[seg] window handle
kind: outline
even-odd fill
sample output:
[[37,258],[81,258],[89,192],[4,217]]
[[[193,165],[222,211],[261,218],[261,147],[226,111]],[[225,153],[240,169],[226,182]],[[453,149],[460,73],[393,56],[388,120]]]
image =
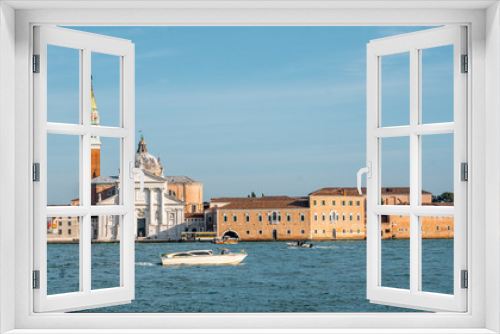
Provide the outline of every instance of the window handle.
[[363,174],[365,173],[367,174],[367,178],[371,178],[371,162],[368,162],[367,165],[369,166],[360,169],[357,173],[357,188],[360,195],[362,195],[361,184],[361,179]]
[[129,167],[130,174],[129,175],[131,179],[134,179],[134,174],[139,174],[140,178],[140,189],[139,194],[143,194],[144,192],[144,172],[139,168],[135,168],[134,166],[134,162],[130,162]]

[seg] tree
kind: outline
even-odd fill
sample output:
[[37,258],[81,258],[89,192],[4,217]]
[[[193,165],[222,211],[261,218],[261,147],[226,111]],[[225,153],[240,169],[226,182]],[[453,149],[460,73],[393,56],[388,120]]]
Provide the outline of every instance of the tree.
[[433,195],[432,198],[432,202],[449,203],[453,203],[454,201],[454,193],[452,192],[445,192],[440,195]]

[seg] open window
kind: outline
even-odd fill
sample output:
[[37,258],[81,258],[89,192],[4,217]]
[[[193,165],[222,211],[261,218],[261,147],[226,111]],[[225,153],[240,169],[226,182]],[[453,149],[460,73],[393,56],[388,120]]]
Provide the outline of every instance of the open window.
[[[34,182],[34,227],[34,312],[44,312],[77,310],[131,302],[134,297],[134,184],[133,174],[134,150],[134,45],[130,41],[60,28],[40,26],[34,28],[34,51],[33,62],[34,82]],[[92,89],[92,60],[100,56],[113,57],[116,64],[117,80],[116,116],[103,124],[99,122]],[[107,256],[112,259],[116,270],[115,281],[104,285],[94,277],[96,264],[92,260],[92,240],[94,233],[99,233],[94,228],[94,222],[101,217],[117,222],[119,227],[112,231],[118,241]],[[98,206],[96,196],[92,191],[93,180],[101,174],[92,164],[92,160],[101,158],[100,143],[105,140],[117,143],[113,147],[119,182],[119,189],[104,189],[104,194],[114,201],[113,205]],[[63,234],[63,224],[70,226],[66,232],[75,243],[65,251],[72,253],[72,265],[76,266],[79,274],[59,280],[53,273],[67,268],[58,267],[57,258],[47,255],[47,242],[50,234]],[[48,197],[48,188],[58,186],[57,180],[47,178],[47,169],[55,168],[60,164],[65,164],[72,173],[72,183],[78,197],[65,205],[53,205]],[[73,85],[73,93],[59,92],[57,103],[67,103],[60,114],[51,109],[57,104],[48,100],[48,87],[59,78],[51,77],[50,56],[73,61],[74,66],[64,73],[69,77],[67,85]],[[67,159],[55,162],[50,155],[53,150],[68,150]],[[67,174],[57,176],[63,178]]]
[[[367,297],[372,303],[376,303],[418,309],[462,312],[466,311],[467,283],[467,244],[466,240],[467,208],[467,117],[467,68],[466,27],[453,26],[440,28],[371,41],[367,47],[367,157],[368,167],[367,190]],[[432,233],[421,228],[426,217],[437,217],[454,220],[454,232],[450,287],[449,291],[433,291],[425,284],[430,270],[426,265],[429,255],[425,233]],[[439,147],[439,141],[433,140],[440,136],[451,136],[450,154],[451,158],[449,173],[453,177],[454,203],[433,203],[423,188],[425,151],[427,147]],[[438,119],[432,114],[429,99],[428,74],[432,69],[426,68],[425,57],[438,55],[436,51],[441,48],[448,48],[449,57],[442,60],[450,66],[452,79],[449,83],[452,96],[445,107],[451,111],[447,119]],[[404,233],[409,223],[409,249],[396,250],[395,252],[409,251],[409,263],[394,266],[397,256],[389,256],[384,246],[384,237],[391,238],[396,233]],[[393,202],[389,195],[391,182],[390,168],[402,168],[407,170],[409,193],[407,200]],[[408,104],[391,105],[390,95],[399,91],[408,96]],[[408,64],[405,70],[394,73],[389,69],[392,62],[404,61]],[[400,228],[396,230],[384,230],[384,224],[391,219],[398,219]],[[386,152],[391,145],[397,147],[399,154],[391,158]],[[446,279],[435,274],[432,279]],[[433,231],[440,232],[440,227],[436,226]],[[388,83],[390,77],[397,78]],[[394,159],[407,160],[405,163]]]

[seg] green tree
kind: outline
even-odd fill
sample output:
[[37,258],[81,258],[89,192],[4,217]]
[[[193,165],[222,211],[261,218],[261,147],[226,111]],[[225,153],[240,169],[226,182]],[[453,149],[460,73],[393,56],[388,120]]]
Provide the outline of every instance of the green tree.
[[452,192],[445,192],[440,195],[433,195],[432,198],[432,202],[451,203],[455,202],[454,201],[454,193]]

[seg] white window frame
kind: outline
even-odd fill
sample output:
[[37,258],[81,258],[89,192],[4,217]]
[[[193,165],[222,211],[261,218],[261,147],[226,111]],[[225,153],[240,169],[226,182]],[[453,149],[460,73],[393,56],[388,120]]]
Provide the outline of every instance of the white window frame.
[[[7,120],[15,110],[14,126],[9,122],[0,122],[0,213],[0,331],[5,332],[16,329],[16,333],[56,332],[74,333],[85,328],[87,333],[101,333],[106,329],[131,333],[144,333],[146,328],[159,329],[172,333],[178,328],[188,327],[197,332],[220,331],[245,332],[244,328],[276,333],[283,328],[301,328],[301,332],[328,331],[334,333],[378,333],[382,332],[415,333],[415,327],[422,333],[450,333],[459,330],[463,333],[491,333],[500,331],[500,260],[499,226],[500,176],[497,169],[500,163],[500,136],[498,132],[500,100],[500,66],[500,21],[497,1],[463,1],[445,2],[437,0],[432,2],[420,2],[400,1],[396,4],[382,1],[357,2],[254,2],[221,4],[214,1],[194,4],[186,1],[185,8],[178,9],[179,3],[167,2],[155,6],[171,8],[146,8],[152,4],[146,1],[133,4],[142,10],[119,8],[120,3],[100,2],[57,3],[8,1],[0,3],[0,115]],[[31,47],[31,27],[34,23],[70,25],[351,25],[389,26],[394,25],[435,26],[445,24],[467,24],[470,29],[469,67],[474,73],[469,79],[469,130],[472,135],[468,143],[471,154],[469,176],[469,220],[475,228],[469,231],[469,266],[468,313],[407,314],[373,313],[308,314],[304,313],[276,314],[131,314],[34,314],[32,304],[30,246],[32,242],[30,231],[32,227],[32,203],[25,198],[32,192],[30,177],[32,149],[30,145],[32,129],[31,76],[29,70]],[[26,9],[15,11],[11,6],[22,6]],[[142,329],[133,330],[139,322]],[[103,6],[114,10],[102,11]],[[83,9],[76,10],[70,6],[78,6]],[[12,197],[12,188],[17,190]]]
[[[71,215],[82,217],[80,224],[79,263],[79,291],[62,294],[47,295],[47,242],[45,233],[46,225],[34,224],[34,269],[40,272],[40,287],[34,291],[35,297],[35,311],[40,312],[87,309],[92,306],[128,303],[134,298],[134,183],[129,170],[134,162],[134,64],[134,46],[130,41],[56,27],[36,26],[34,30],[34,51],[40,55],[39,73],[33,77],[35,90],[34,99],[34,161],[40,162],[40,181],[33,184],[35,221],[44,221],[49,217],[67,216]],[[80,66],[80,89],[81,99],[80,124],[66,124],[47,122],[47,45],[55,45],[79,50]],[[79,139],[80,185],[80,205],[47,207],[47,134],[67,134]],[[91,52],[98,52],[118,56],[120,63],[120,127],[94,127],[90,125],[91,81]],[[120,218],[120,286],[107,289],[91,289],[91,216],[102,216],[107,220],[117,214]],[[122,170],[120,200],[118,205],[97,207],[91,204],[91,153],[91,136],[117,138],[120,142],[120,170]]]

